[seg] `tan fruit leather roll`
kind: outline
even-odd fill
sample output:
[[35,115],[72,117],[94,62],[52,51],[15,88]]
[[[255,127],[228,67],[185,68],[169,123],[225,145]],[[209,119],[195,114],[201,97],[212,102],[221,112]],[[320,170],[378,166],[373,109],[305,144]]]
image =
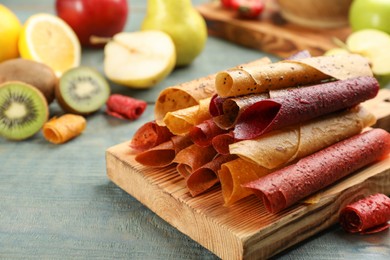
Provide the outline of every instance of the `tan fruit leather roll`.
[[211,98],[212,97],[200,100],[198,105],[193,106],[167,113],[163,120],[167,128],[175,135],[184,135],[188,133],[192,127],[206,120],[211,118],[209,111],[209,106]]
[[359,133],[366,127],[374,124],[376,120],[372,114],[362,107],[358,106],[350,110],[338,113],[322,118],[317,119],[299,127],[275,131],[265,135],[261,138],[254,140],[249,140],[243,141],[232,149],[232,154],[236,154],[241,158],[223,165],[219,173],[223,197],[226,205],[230,205],[239,200],[251,194],[248,190],[241,187],[242,184],[249,182],[276,170],[293,162],[294,160],[299,159],[340,141]]
[[244,159],[270,169],[278,167],[294,160],[305,156],[341,140],[359,133],[366,127],[373,125],[376,121],[375,116],[361,106],[357,106],[348,110],[317,118],[299,126],[295,126],[271,132],[256,139],[237,142],[229,145],[229,150],[231,154],[235,154]]
[[[183,83],[177,86],[172,86],[165,89],[161,91],[156,101],[155,108],[155,115],[156,123],[160,125],[165,125],[163,120],[166,114],[166,113],[193,106],[198,105],[200,100],[205,99],[210,97],[216,93],[215,86],[215,79],[216,73],[208,76],[204,77],[191,81]],[[271,63],[271,60],[267,57],[259,59],[236,67],[238,68],[260,66],[264,64]]]
[[254,68],[238,68],[220,72],[215,76],[215,86],[217,94],[222,97],[226,97],[239,96],[258,93],[262,93],[272,89],[278,89],[318,83],[324,80],[333,78],[338,80],[342,80],[362,76],[373,76],[368,60],[360,55],[354,54],[344,54],[346,55],[325,56],[313,57],[296,60],[285,60],[274,63],[264,65]]
[[205,164],[209,162],[215,157],[217,153],[212,146],[203,147],[193,144],[178,152],[176,156],[172,162],[177,163],[176,168],[180,175],[181,175],[186,179],[192,172]]
[[50,142],[56,144],[61,144],[66,142],[76,137],[82,133],[86,127],[86,120],[83,116],[71,114],[65,114],[60,117],[55,117],[50,120],[43,125],[42,131],[44,138]]
[[224,206],[229,206],[238,201],[242,199],[251,195],[253,193],[248,189],[244,189],[241,185],[257,179],[270,173],[274,171],[253,163],[246,161],[241,158],[237,158],[237,159],[227,162],[221,165],[221,168],[218,172],[218,176],[220,181],[222,193],[224,201]]
[[192,143],[191,139],[187,136],[174,136],[168,141],[160,144],[148,150],[136,154],[135,159],[137,162],[145,166],[154,167],[164,167],[169,165],[173,163],[173,161],[178,153],[182,150],[191,145]]

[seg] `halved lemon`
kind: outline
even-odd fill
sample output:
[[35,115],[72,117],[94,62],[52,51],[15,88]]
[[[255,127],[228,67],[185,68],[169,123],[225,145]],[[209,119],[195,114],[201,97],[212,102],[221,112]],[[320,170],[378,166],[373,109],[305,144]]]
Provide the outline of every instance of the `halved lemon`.
[[19,51],[22,58],[29,59],[44,63],[52,68],[59,77],[66,71],[80,65],[81,50],[80,43],[76,35],[69,25],[59,17],[49,14],[43,13],[39,13],[28,18],[22,29],[19,40]]

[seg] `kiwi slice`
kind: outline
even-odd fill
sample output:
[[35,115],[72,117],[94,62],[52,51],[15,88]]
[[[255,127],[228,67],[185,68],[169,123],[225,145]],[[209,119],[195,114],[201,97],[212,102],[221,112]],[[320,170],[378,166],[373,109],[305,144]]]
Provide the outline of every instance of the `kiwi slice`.
[[14,81],[9,81],[0,85],[0,135],[8,139],[15,140],[22,140],[32,136],[37,133],[48,119],[49,113],[47,100],[40,91],[31,85],[22,82]]
[[110,94],[110,87],[107,81],[99,72],[92,68],[88,67],[78,67],[66,71],[61,77],[55,91],[56,98],[61,107],[68,112],[83,115],[87,115],[97,111],[106,103]]

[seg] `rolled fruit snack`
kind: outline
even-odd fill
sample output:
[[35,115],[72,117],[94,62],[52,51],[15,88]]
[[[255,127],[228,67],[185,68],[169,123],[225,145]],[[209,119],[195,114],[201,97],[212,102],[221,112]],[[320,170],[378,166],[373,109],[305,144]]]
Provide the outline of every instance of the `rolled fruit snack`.
[[322,189],[347,176],[357,170],[376,161],[380,160],[388,156],[390,149],[390,134],[382,129],[373,129],[342,141],[301,159],[296,163],[281,169],[252,182],[242,185],[250,190],[261,199],[270,213],[276,213],[298,202],[302,199]]
[[247,140],[234,143],[229,146],[230,153],[238,155],[241,160],[237,160],[224,164],[218,173],[221,184],[225,205],[229,205],[251,194],[250,190],[243,187],[241,185],[259,178],[288,165],[295,161],[311,154],[340,141],[358,134],[365,128],[372,125],[376,122],[375,116],[360,105],[351,109],[315,119],[304,124],[271,132],[253,140]]
[[364,198],[348,205],[341,210],[339,216],[339,222],[342,228],[348,232],[353,233],[370,234],[382,231],[390,227],[390,223],[387,222],[390,221],[390,198],[384,194],[378,193]]
[[[172,86],[165,89],[160,93],[156,101],[155,108],[155,117],[157,124],[161,125],[165,125],[164,118],[167,113],[193,106],[198,105],[200,100],[208,98],[212,96],[216,93],[215,86],[215,77],[216,73],[208,76],[204,77],[191,81],[183,83],[177,86]],[[238,66],[237,68],[252,67],[257,67],[261,65],[271,63],[270,59],[266,57]]]
[[353,54],[329,56],[310,57],[301,59],[289,60],[284,60],[279,62],[263,65],[258,67],[238,68],[220,72],[216,75],[215,82],[215,86],[218,96],[225,97],[239,96],[258,93],[263,93],[270,90],[290,87],[294,87],[298,85],[304,85],[317,84],[325,80],[335,79],[342,80],[360,76],[373,76],[367,59],[359,55]]

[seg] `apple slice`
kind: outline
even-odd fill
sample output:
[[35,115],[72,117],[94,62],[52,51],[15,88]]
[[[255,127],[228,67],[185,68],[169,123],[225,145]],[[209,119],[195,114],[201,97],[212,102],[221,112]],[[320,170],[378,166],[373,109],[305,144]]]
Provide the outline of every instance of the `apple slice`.
[[351,33],[346,40],[346,45],[349,51],[354,53],[358,53],[364,55],[369,55],[372,51],[383,46],[390,46],[390,35],[384,32],[374,29],[366,29],[358,31]]
[[372,70],[375,75],[386,75],[390,74],[390,35],[384,32],[374,29],[364,29],[353,33],[347,38],[346,43],[348,50],[354,53],[358,53],[368,58],[371,62]]
[[122,32],[115,35],[111,41],[106,44],[104,51],[105,55],[104,62],[104,70],[107,77],[112,81],[118,84],[133,88],[149,88],[157,84],[170,74],[174,68],[176,60],[175,46],[169,35],[161,31],[152,30],[147,31],[129,32]]
[[343,48],[333,48],[331,49],[330,49],[324,53],[325,56],[340,55],[347,54],[351,53],[349,51]]

